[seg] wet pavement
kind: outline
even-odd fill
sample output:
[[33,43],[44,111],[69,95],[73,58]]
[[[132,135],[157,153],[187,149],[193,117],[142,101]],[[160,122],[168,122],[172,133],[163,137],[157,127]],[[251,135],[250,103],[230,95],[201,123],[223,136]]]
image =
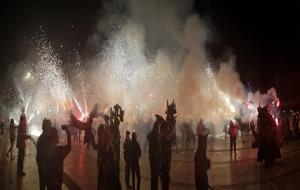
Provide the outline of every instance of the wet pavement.
[[[282,158],[277,160],[275,164],[270,168],[265,168],[264,165],[256,162],[256,155],[257,149],[250,148],[251,140],[249,136],[244,144],[239,138],[237,146],[238,150],[236,156],[230,154],[228,147],[229,140],[208,140],[209,145],[207,155],[211,161],[211,167],[208,173],[209,179],[209,183],[212,189],[299,189],[300,185],[300,164],[297,163],[300,158],[300,141],[293,141],[281,149]],[[86,148],[77,142],[73,142],[71,152],[66,159],[64,163],[64,172],[65,172],[63,189],[96,189],[97,179],[96,154],[94,150]],[[25,168],[26,176],[22,178],[16,178],[16,159],[17,149],[14,150],[14,160],[10,162],[10,159],[6,158],[4,152],[7,148],[8,137],[0,136],[0,187],[4,187],[4,189],[27,189],[31,190],[38,189],[38,177],[35,159],[36,152],[34,144],[29,141],[25,159]],[[171,182],[170,189],[177,190],[185,190],[194,189],[194,176],[193,151],[186,152],[180,151],[174,151],[172,158]],[[144,153],[140,160],[142,181],[141,186],[142,190],[150,189],[150,171],[147,153]],[[124,190],[124,162],[121,160],[121,181]]]

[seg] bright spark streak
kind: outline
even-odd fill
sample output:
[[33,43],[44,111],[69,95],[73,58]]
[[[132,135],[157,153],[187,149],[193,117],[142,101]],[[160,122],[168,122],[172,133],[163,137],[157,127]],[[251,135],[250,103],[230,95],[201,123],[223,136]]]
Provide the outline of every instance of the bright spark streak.
[[74,101],[81,115],[81,117],[85,115],[84,114],[81,107],[80,106],[76,98],[73,96]]
[[234,112],[236,111],[233,105],[231,104],[229,96],[219,89],[218,85],[216,83],[215,78],[210,67],[207,67],[206,70],[208,76],[212,81],[213,84],[215,88],[219,94],[220,95],[224,98],[225,103],[227,104],[229,108],[232,113],[236,113]]
[[86,99],[84,99],[85,111],[85,116],[88,116],[88,111]]
[[223,93],[222,93],[224,97],[225,102],[227,103],[232,113],[233,112],[234,114],[235,110],[234,106],[230,103],[230,99],[229,96]]
[[26,113],[28,108],[29,102],[30,101],[28,101],[25,107],[25,115]]
[[35,115],[34,113],[32,114],[31,114],[28,120],[28,122],[29,124],[31,120],[32,120]]
[[58,114],[59,111],[59,107],[57,102],[56,104],[56,111]]
[[66,102],[65,102],[61,100],[59,100],[60,104],[63,108],[63,109],[66,113]]

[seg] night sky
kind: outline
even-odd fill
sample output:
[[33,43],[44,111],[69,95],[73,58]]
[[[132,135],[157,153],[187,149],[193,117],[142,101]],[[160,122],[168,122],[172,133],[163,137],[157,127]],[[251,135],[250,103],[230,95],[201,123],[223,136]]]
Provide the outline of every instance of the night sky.
[[[276,88],[281,99],[288,103],[299,103],[300,91],[299,87],[300,81],[300,68],[299,64],[300,44],[300,3],[295,2],[291,3],[287,1],[275,3],[275,1],[262,3],[259,1],[231,1],[207,0],[203,1],[196,1],[194,7],[193,11],[199,14],[201,18],[205,18],[210,21],[217,37],[207,45],[210,56],[217,58],[223,58],[229,48],[236,56],[236,60],[237,70],[240,74],[243,84],[249,84],[255,89],[259,89],[264,91],[272,86]],[[1,77],[4,78],[10,65],[22,59],[24,53],[22,43],[27,38],[31,36],[35,28],[41,25],[45,27],[49,39],[64,45],[66,49],[70,49],[77,48],[82,56],[89,56],[85,46],[87,39],[94,31],[101,11],[102,5],[101,1],[92,0],[78,1],[51,0],[53,1],[26,1],[15,4],[1,5],[0,65],[1,71]]]

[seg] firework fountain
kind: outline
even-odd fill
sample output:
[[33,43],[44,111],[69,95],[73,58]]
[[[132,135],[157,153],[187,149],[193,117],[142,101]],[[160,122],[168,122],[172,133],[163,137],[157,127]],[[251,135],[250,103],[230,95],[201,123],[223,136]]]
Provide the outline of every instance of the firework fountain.
[[[127,12],[122,15],[114,13],[111,8],[118,9],[113,3],[104,7],[104,14],[97,27],[97,32],[88,39],[87,46],[100,49],[98,55],[85,61],[83,68],[77,51],[74,57],[75,63],[67,69],[44,32],[37,36],[28,54],[27,58],[17,65],[13,76],[19,102],[10,110],[10,117],[18,121],[21,109],[24,105],[30,128],[30,133],[37,135],[41,132],[41,122],[44,117],[50,118],[59,124],[68,122],[70,110],[79,120],[84,120],[94,103],[99,103],[102,112],[108,112],[110,106],[119,104],[125,109],[125,122],[130,128],[139,120],[149,120],[156,114],[164,113],[166,99],[175,99],[178,108],[178,121],[191,120],[197,121],[201,118],[207,122],[213,123],[216,128],[216,133],[221,133],[223,121],[241,117],[243,122],[248,122],[256,117],[256,108],[260,103],[265,105],[279,102],[274,88],[266,94],[246,92],[244,87],[234,66],[234,55],[230,60],[215,65],[206,54],[205,44],[211,38],[207,24],[196,15],[191,14],[192,1],[150,1],[143,0],[139,1],[131,0],[125,5]],[[104,41],[100,39],[103,34],[108,38]]]
[[42,31],[42,35],[35,41],[35,45],[31,52],[30,58],[28,60],[31,62],[26,62],[21,64],[16,67],[14,79],[20,101],[11,111],[9,117],[14,119],[17,123],[20,113],[22,107],[24,107],[26,116],[28,117],[29,131],[32,135],[37,136],[41,133],[41,124],[44,117],[50,118],[57,124],[65,123],[68,122],[68,116],[70,111],[73,111],[82,121],[87,115],[87,108],[81,105],[75,96],[65,75],[62,69],[62,61],[60,60],[45,36]]

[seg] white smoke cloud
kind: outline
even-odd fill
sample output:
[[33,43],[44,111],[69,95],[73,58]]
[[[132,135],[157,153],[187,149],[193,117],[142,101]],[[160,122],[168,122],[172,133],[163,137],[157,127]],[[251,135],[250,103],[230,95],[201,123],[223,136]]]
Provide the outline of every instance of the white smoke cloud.
[[[128,10],[126,19],[110,37],[100,56],[95,58],[99,64],[98,69],[92,68],[93,74],[90,80],[94,85],[93,90],[102,92],[98,100],[106,106],[118,103],[124,106],[128,111],[126,116],[128,120],[138,117],[151,117],[155,113],[163,114],[166,100],[176,99],[180,120],[193,118],[197,120],[201,117],[205,120],[220,126],[224,119],[231,119],[239,115],[239,111],[235,108],[237,103],[246,96],[238,74],[234,68],[234,61],[230,59],[229,63],[222,63],[219,70],[215,70],[213,65],[207,57],[205,47],[209,30],[206,26],[204,21],[200,19],[198,15],[190,14],[193,1],[133,1],[127,4]],[[103,43],[95,41],[94,44]],[[102,21],[98,26],[103,26]]]
[[[55,50],[47,40],[36,45],[38,51],[34,51],[35,56],[28,56],[29,62],[33,61],[34,65],[24,70],[34,69],[35,84],[39,84],[25,93],[20,89],[20,99],[24,99],[26,93],[30,98],[31,107],[39,108],[44,116],[49,113],[45,109],[61,110],[67,103],[73,100],[78,103],[77,107],[86,107],[91,108],[95,102],[99,102],[101,110],[107,112],[107,108],[117,103],[125,109],[125,120],[132,126],[137,120],[153,118],[154,114],[164,114],[167,99],[174,99],[177,104],[178,116],[179,121],[193,119],[197,121],[201,118],[208,122],[213,123],[216,127],[216,133],[221,133],[223,122],[241,116],[243,121],[247,122],[255,117],[255,107],[252,112],[245,113],[241,110],[245,101],[251,99],[254,107],[258,106],[258,102],[268,105],[271,100],[278,100],[275,89],[270,89],[264,96],[258,92],[254,94],[246,92],[239,75],[235,69],[234,56],[217,66],[207,57],[206,46],[208,36],[212,37],[210,29],[207,25],[207,21],[202,19],[196,14],[192,14],[193,1],[167,0],[131,0],[129,1],[105,1],[99,22],[96,27],[96,31],[87,41],[88,48],[95,49],[101,53],[87,61],[93,63],[87,68],[77,70],[81,59],[76,55],[74,66],[64,70]],[[26,87],[17,76],[15,83],[18,89]],[[57,113],[66,117],[67,111]],[[83,106],[86,102],[87,106]]]

